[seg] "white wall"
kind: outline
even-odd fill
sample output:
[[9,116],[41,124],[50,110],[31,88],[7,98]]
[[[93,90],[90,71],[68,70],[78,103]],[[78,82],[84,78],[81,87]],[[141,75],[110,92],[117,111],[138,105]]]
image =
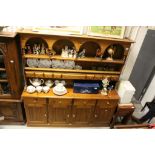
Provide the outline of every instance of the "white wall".
[[129,78],[135,63],[140,50],[142,44],[145,37],[147,31],[147,27],[128,27],[130,28],[130,32],[128,32],[128,37],[134,41],[136,42],[132,44],[128,55],[127,60],[121,74],[120,79],[121,80],[128,80]]

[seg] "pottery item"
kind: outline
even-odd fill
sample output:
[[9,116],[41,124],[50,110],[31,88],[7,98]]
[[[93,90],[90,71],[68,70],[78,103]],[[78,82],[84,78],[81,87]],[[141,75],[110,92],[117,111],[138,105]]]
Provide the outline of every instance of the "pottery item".
[[29,93],[34,93],[36,89],[34,86],[30,85],[26,87],[28,88],[25,90]]
[[63,95],[67,93],[67,89],[64,87],[62,83],[58,83],[53,89],[54,94],[59,95]]
[[51,80],[46,80],[45,83],[46,86],[52,87],[53,83],[53,81]]
[[43,89],[43,87],[41,86],[38,86],[37,85],[36,90],[39,94]]
[[32,85],[36,87],[39,86],[44,83],[44,80],[42,79],[36,78],[31,79],[33,80],[29,79],[29,80]]
[[38,67],[41,68],[50,68],[52,64],[51,60],[45,59],[40,59],[38,63]]
[[27,65],[30,67],[38,67],[38,59],[27,59]]
[[50,87],[48,86],[44,86],[43,88],[43,92],[46,93],[48,93],[50,89]]

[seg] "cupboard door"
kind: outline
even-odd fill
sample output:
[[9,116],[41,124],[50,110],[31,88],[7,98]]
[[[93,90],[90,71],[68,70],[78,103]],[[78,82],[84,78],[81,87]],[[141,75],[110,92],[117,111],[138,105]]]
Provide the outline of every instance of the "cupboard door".
[[46,99],[45,99],[29,98],[28,99],[24,99],[24,104],[26,112],[27,119],[27,123],[30,124],[46,124],[47,122],[47,114]]
[[6,103],[0,103],[0,123],[4,121],[18,121],[18,118],[17,105],[16,103],[8,103],[4,102]]
[[114,103],[111,103],[109,100],[108,102],[103,100],[98,100],[97,103],[95,110],[94,116],[92,117],[94,117],[94,121],[92,121],[96,124],[109,124],[111,120],[113,115],[116,108],[116,104],[117,105],[114,101]]
[[68,124],[71,116],[71,108],[72,100],[70,99],[49,99],[48,110],[48,123],[53,124]]
[[79,99],[75,99],[74,102],[72,110],[72,123],[75,124],[89,124],[92,120],[92,118],[93,114],[96,101],[97,100],[87,100]]

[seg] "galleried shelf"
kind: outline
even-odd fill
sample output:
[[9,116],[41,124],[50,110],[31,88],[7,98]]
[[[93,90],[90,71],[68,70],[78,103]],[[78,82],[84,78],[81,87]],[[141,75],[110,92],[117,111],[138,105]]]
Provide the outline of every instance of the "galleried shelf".
[[42,55],[30,54],[24,54],[23,56],[24,58],[39,59],[49,59],[64,60],[68,60],[79,61],[94,62],[98,62],[109,63],[120,64],[124,64],[124,61],[122,60],[111,60],[99,59],[92,57],[78,58],[64,58],[59,55],[50,56],[46,55]]

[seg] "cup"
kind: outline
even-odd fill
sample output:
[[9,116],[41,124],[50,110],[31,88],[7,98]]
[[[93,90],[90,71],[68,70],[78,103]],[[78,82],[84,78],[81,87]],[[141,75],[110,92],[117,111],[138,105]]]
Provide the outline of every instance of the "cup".
[[41,86],[38,86],[37,85],[36,90],[39,94],[43,89],[43,87]]
[[48,86],[44,86],[43,88],[43,92],[46,93],[48,93],[50,89],[50,87]]

